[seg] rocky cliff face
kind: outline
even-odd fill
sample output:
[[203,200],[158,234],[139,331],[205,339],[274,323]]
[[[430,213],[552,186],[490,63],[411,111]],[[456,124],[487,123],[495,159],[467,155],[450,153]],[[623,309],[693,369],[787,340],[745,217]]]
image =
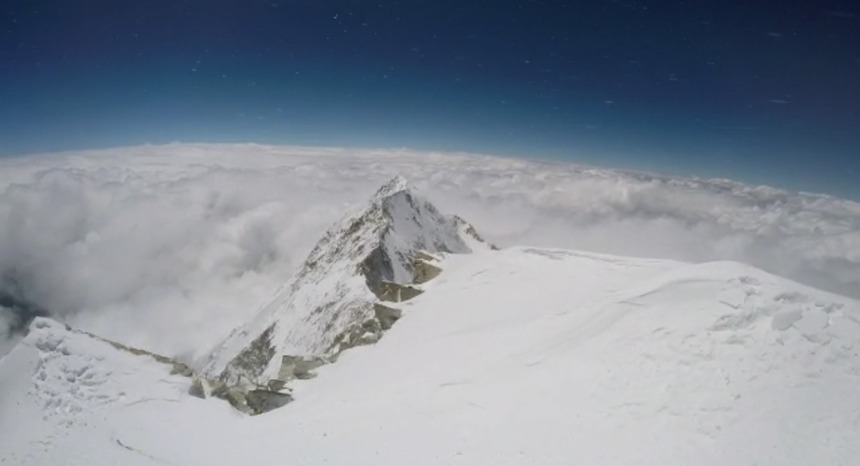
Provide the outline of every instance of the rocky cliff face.
[[458,217],[443,215],[431,204],[417,195],[403,178],[397,177],[378,190],[368,204],[350,213],[323,236],[296,274],[258,314],[254,319],[235,331],[213,352],[204,373],[229,385],[251,387],[280,386],[289,378],[299,376],[283,368],[295,366],[296,361],[304,361],[302,367],[333,359],[346,348],[376,341],[400,316],[400,311],[390,303],[410,299],[422,291],[412,284],[424,283],[440,272],[433,263],[433,255],[468,252],[493,247],[481,239],[472,226]]

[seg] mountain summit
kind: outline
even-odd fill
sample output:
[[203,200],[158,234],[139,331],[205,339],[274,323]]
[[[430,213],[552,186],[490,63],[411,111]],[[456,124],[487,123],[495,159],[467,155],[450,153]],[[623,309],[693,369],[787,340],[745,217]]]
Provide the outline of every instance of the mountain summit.
[[229,384],[277,385],[295,375],[297,363],[312,361],[314,365],[335,357],[345,348],[376,341],[401,313],[389,303],[405,300],[421,292],[416,286],[439,272],[433,264],[435,254],[465,253],[493,247],[482,240],[471,225],[458,217],[443,215],[430,203],[419,196],[404,178],[398,176],[380,188],[367,204],[348,214],[321,238],[297,272],[252,320],[232,333],[215,349],[205,370],[208,375]]

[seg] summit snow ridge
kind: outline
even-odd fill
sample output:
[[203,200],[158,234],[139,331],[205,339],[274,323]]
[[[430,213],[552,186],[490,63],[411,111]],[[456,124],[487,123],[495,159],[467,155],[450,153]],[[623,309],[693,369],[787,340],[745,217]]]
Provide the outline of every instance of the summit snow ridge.
[[254,319],[235,331],[215,349],[204,372],[229,384],[264,385],[290,377],[281,373],[283,357],[297,356],[330,359],[348,347],[375,342],[399,315],[399,311],[381,303],[403,299],[402,287],[409,296],[421,291],[409,285],[416,281],[416,269],[423,256],[469,253],[477,249],[490,249],[470,225],[458,217],[442,215],[431,203],[420,197],[403,177],[398,176],[381,187],[364,206],[352,211],[325,233],[296,273]]
[[376,200],[385,198],[399,192],[412,192],[414,190],[406,178],[400,175],[397,175],[388,182],[379,188],[372,198]]

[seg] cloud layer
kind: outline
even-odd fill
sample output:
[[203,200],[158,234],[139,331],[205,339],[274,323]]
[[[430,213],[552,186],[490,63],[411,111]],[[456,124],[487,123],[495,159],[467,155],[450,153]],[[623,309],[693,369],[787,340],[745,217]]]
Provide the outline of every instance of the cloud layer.
[[[724,180],[683,179],[559,164],[471,155],[389,150],[359,150],[280,147],[252,145],[199,145],[177,144],[15,158],[0,160],[0,292],[14,293],[21,301],[85,329],[138,346],[192,360],[199,357],[234,327],[250,317],[297,266],[322,232],[352,205],[367,198],[378,186],[397,173],[407,177],[442,210],[463,216],[499,245],[527,244],[696,261],[725,259],[741,261],[825,289],[860,298],[860,204],[825,196],[793,193],[766,187],[752,187]],[[8,333],[9,312],[3,311],[0,332]]]

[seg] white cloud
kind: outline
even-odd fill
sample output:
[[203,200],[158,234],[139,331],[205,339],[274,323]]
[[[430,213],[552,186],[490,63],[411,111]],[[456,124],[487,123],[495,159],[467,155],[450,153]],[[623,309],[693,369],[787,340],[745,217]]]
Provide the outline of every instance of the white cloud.
[[20,321],[18,315],[8,308],[0,306],[0,358],[9,352],[20,339],[20,332],[16,332],[16,327],[20,326]]
[[195,358],[255,311],[303,258],[324,229],[354,203],[361,202],[393,174],[404,174],[444,211],[460,214],[499,245],[526,244],[565,247],[640,256],[667,257],[695,261],[722,259],[738,260],[814,285],[858,297],[860,288],[860,204],[823,196],[800,194],[718,180],[679,179],[566,165],[471,155],[389,150],[360,150],[276,147],[252,145],[173,145],[11,158],[0,163],[0,274],[17,282],[26,298],[70,323],[109,337],[164,353]]

